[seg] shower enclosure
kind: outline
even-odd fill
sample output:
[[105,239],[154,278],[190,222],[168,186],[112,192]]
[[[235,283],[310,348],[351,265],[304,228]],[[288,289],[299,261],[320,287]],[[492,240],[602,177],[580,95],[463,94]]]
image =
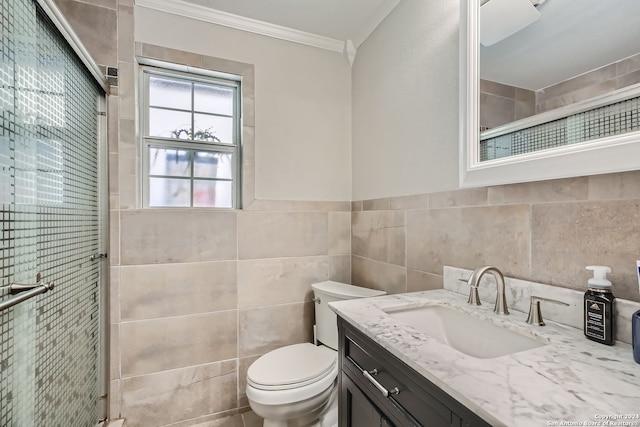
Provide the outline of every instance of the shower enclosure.
[[0,211],[2,222],[0,241],[0,399],[0,427],[58,426],[94,426],[104,415],[104,316],[105,246],[104,231],[106,204],[102,192],[106,112],[104,87],[77,54],[79,48],[66,40],[59,20],[52,16],[49,0],[3,0],[0,4],[1,57],[0,62]]

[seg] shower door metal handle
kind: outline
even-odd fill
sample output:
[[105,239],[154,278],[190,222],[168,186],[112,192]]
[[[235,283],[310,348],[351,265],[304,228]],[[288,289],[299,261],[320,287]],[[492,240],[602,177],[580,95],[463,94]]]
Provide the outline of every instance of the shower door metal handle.
[[7,309],[33,297],[53,289],[55,286],[54,282],[45,283],[41,283],[41,275],[39,272],[36,277],[37,283],[32,285],[18,284],[12,284],[6,287],[11,295],[20,294],[19,296],[0,302],[0,311]]

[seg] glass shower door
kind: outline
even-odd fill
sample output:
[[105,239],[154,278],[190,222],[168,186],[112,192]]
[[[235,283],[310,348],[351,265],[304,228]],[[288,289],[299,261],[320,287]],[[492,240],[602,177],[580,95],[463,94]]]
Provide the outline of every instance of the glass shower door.
[[33,0],[8,0],[1,4],[2,57],[0,61],[0,172],[2,231],[0,238],[0,304],[20,296],[10,294],[10,284],[54,283],[53,289],[0,311],[0,426],[94,426],[100,417],[102,361],[101,357],[102,275],[103,263],[94,256],[103,251],[99,158],[99,140],[103,118],[104,94],[72,50]]

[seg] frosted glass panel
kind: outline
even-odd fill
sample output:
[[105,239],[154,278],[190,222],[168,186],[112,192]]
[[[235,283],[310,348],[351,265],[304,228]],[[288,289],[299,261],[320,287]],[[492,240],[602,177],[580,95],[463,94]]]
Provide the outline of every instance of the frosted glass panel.
[[0,427],[58,426],[95,426],[101,416],[99,408],[102,392],[99,383],[101,367],[102,262],[89,260],[91,256],[102,251],[98,163],[98,152],[104,94],[58,31],[33,0],[2,0],[0,4],[0,132],[0,212],[3,230],[0,248],[0,301],[12,297],[3,286],[12,283],[36,284],[36,273],[41,273],[44,283],[55,282],[54,289],[0,312]]
[[187,112],[183,112],[159,109],[155,108],[149,108],[149,135],[158,137],[184,139],[191,139],[191,114]]
[[149,102],[150,106],[163,107],[186,110],[191,110],[192,106],[191,99],[191,83],[177,80],[161,78],[163,77],[151,76],[149,84]]
[[185,179],[149,178],[149,186],[150,198],[149,205],[153,207],[186,207],[190,206],[190,180]]
[[232,207],[232,183],[229,181],[198,181],[194,181],[194,207],[207,207],[230,208]]
[[232,162],[233,158],[231,153],[198,152],[196,152],[194,160],[194,176],[200,178],[212,178],[233,179]]
[[189,177],[191,173],[191,151],[189,150],[170,148],[159,148],[149,147],[149,171],[150,175],[177,176]]
[[233,119],[231,118],[201,114],[194,114],[194,124],[196,131],[196,135],[195,140],[200,140],[213,141],[225,143],[233,143]]
[[194,88],[194,108],[196,111],[231,116],[233,113],[233,98],[234,90],[225,88],[206,85],[196,84]]

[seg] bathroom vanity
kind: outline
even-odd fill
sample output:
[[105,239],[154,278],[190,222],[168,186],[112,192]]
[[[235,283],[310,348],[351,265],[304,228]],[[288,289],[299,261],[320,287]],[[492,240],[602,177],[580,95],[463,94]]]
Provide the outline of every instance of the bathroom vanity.
[[339,363],[341,367],[339,380],[340,386],[340,425],[344,427],[403,426],[458,427],[489,427],[490,425],[380,346],[342,319],[338,320],[340,343]]
[[[625,425],[610,423],[625,421],[640,427],[640,366],[633,361],[631,346],[619,340],[611,347],[584,339],[582,328],[554,322],[553,315],[574,317],[581,312],[581,292],[556,288],[550,291],[535,284],[524,284],[520,290],[510,278],[507,283],[510,316],[493,313],[493,301],[482,294],[483,287],[491,291],[491,285],[481,284],[482,306],[469,306],[465,295],[452,289],[461,285],[458,279],[470,275],[465,271],[450,279],[453,288],[331,303],[331,307],[338,315],[340,342],[340,427],[400,426],[473,426],[536,427],[554,425]],[[525,305],[533,294],[568,302],[570,306],[557,307],[551,304],[542,307],[547,326],[528,325]],[[619,301],[621,315],[637,310],[638,303]],[[502,348],[491,341],[498,330],[506,333],[498,340],[508,344]],[[424,325],[411,319],[406,313],[425,317]],[[439,327],[444,327],[447,340],[437,337]],[[466,333],[469,340],[459,340]],[[470,330],[475,323],[479,329]]]

